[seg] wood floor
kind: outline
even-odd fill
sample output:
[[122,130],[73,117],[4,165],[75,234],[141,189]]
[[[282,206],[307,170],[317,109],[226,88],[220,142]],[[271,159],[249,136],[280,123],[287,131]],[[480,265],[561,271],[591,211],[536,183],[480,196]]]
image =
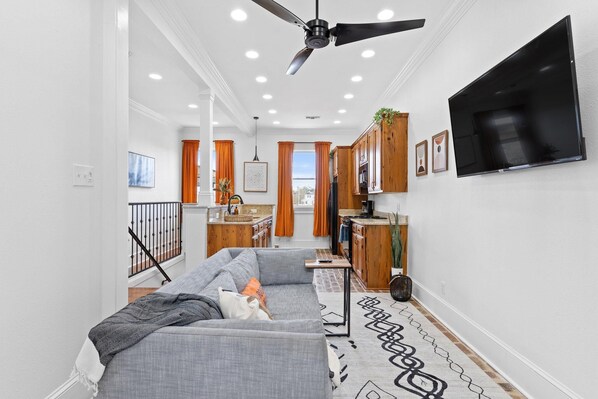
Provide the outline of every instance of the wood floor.
[[[424,307],[419,302],[412,298],[411,303],[432,323],[465,354],[514,399],[523,399],[527,398],[514,387],[476,353],[458,338],[444,325],[438,320]],[[341,270],[320,269],[314,271],[314,281],[317,292],[343,292],[343,273]],[[353,272],[351,275],[351,292],[387,292],[387,290],[367,290],[359,278]],[[158,288],[129,288],[129,302],[155,291]],[[337,256],[331,254],[330,250],[326,249],[317,249],[317,257],[323,259],[328,259],[337,258]]]

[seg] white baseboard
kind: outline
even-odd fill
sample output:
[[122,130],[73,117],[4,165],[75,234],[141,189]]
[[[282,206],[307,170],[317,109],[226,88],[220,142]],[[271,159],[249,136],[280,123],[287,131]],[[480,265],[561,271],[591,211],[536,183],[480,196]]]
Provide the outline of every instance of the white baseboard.
[[[141,284],[145,281],[150,279],[160,274],[159,270],[155,266],[128,279],[128,287],[133,287],[137,286]],[[185,261],[185,255],[183,252],[182,254],[161,264],[161,267],[166,271],[170,268],[181,262]]]
[[72,376],[60,386],[46,397],[45,399],[88,399],[92,398],[93,394],[92,392],[86,389],[84,385],[79,383],[77,376]]
[[[510,369],[517,369],[518,379],[525,382],[538,381],[543,384],[540,391],[553,391],[555,395],[541,397],[564,397],[574,399],[583,399],[582,397],[536,364],[457,309],[413,278],[414,292],[418,290],[418,295],[413,295],[421,304],[463,342],[473,350],[523,394],[530,399],[534,397],[524,389],[511,377],[512,373],[498,366],[491,360],[493,353],[503,358],[502,364],[508,364]],[[431,305],[440,305],[449,317],[457,316],[471,333],[475,334],[493,346],[492,350],[485,353],[480,350],[460,333],[458,328],[446,322],[446,318],[431,310],[436,307]],[[504,362],[506,353],[511,358]]]

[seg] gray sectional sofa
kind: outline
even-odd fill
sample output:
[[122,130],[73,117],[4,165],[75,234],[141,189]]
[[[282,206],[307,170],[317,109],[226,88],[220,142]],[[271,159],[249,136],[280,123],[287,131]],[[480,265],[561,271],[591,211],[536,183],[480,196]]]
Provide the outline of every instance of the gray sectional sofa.
[[332,399],[332,386],[329,376],[326,341],[320,314],[319,302],[313,285],[313,271],[304,268],[304,259],[316,259],[315,251],[311,249],[223,249],[197,266],[194,270],[176,279],[158,291],[169,293],[194,293],[218,299],[218,286],[236,291],[240,291],[251,277],[259,278],[267,297],[267,305],[273,317],[273,321],[228,319],[199,321],[184,327],[165,327],[151,334],[132,347],[117,354],[108,365],[100,382],[98,399],[265,399],[269,398],[302,399]]

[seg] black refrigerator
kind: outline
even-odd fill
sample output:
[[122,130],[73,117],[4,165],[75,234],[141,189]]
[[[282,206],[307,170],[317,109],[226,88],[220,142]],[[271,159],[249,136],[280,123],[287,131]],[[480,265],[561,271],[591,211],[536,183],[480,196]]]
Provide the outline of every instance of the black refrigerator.
[[337,180],[335,177],[330,186],[328,197],[327,213],[329,224],[329,246],[333,255],[338,255],[338,236],[339,232],[338,217],[338,185]]

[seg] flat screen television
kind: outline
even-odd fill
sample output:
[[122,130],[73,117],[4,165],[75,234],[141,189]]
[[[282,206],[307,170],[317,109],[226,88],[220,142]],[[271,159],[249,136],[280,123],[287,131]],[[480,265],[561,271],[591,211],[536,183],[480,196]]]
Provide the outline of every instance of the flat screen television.
[[525,168],[585,159],[585,149],[581,126],[570,18],[567,16],[450,98],[449,103],[455,158],[458,177]]

